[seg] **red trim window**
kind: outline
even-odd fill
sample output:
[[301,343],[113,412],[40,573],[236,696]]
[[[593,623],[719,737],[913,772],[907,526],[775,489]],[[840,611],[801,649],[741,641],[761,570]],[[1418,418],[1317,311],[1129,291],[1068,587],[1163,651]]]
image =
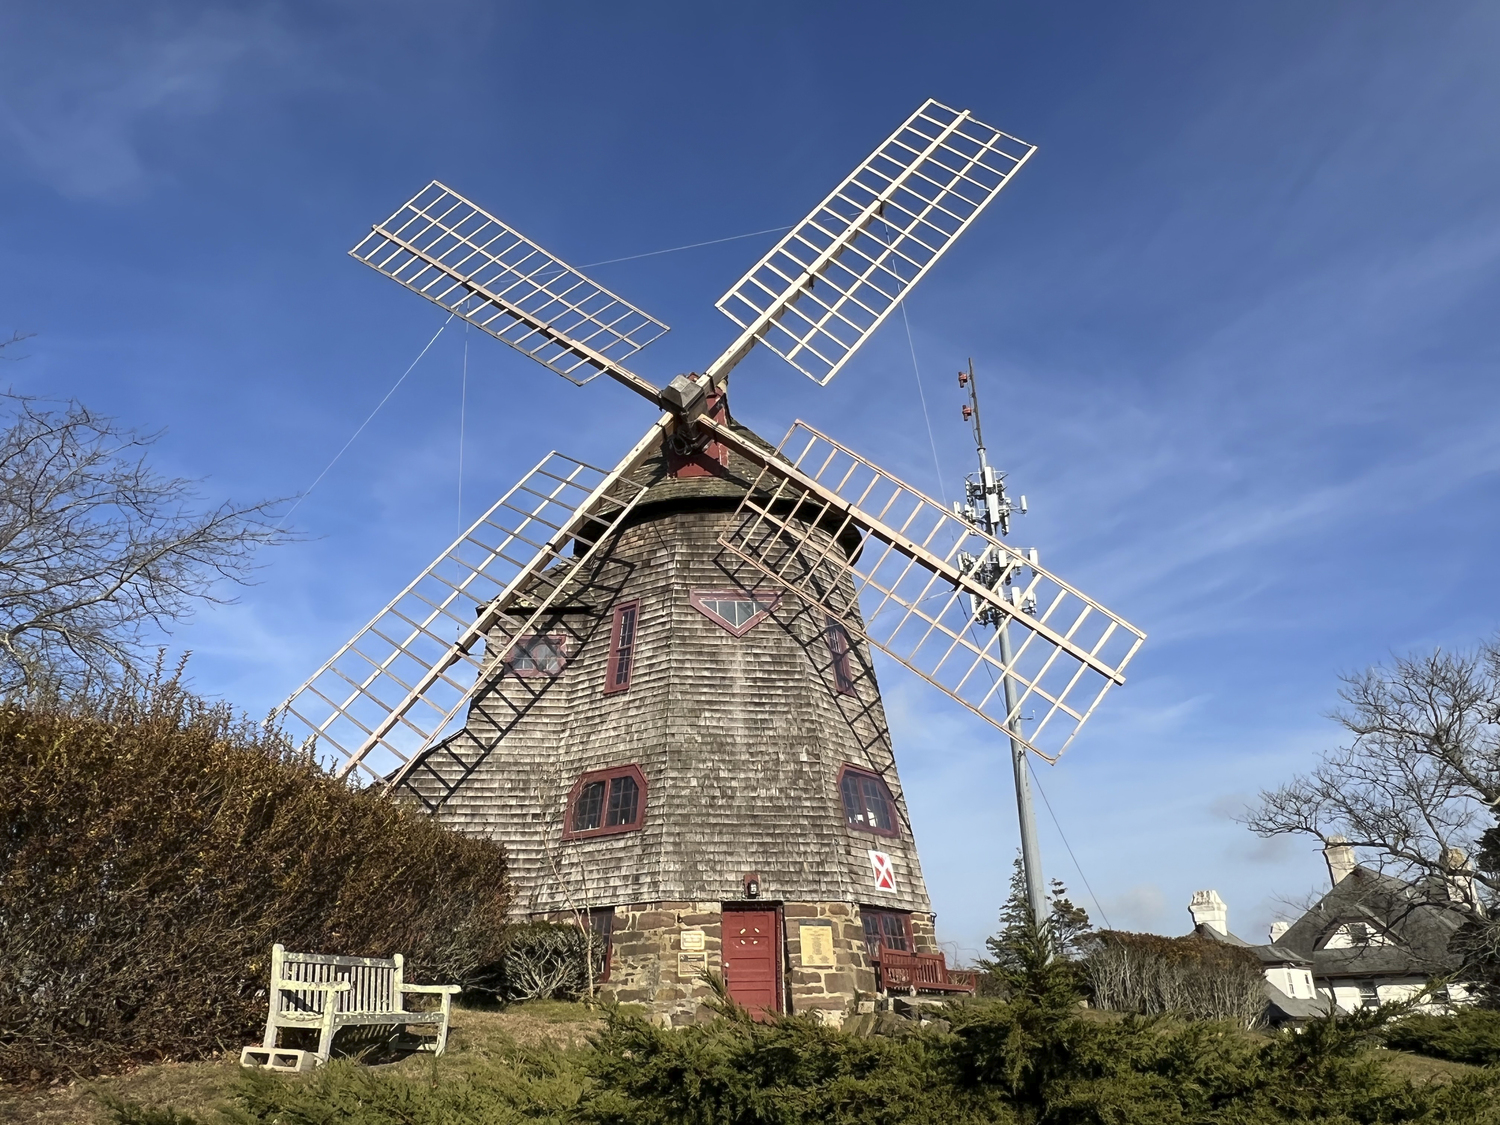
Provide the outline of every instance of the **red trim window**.
[[893,837],[900,836],[896,818],[896,805],[885,782],[878,774],[847,765],[841,771],[838,780],[840,795],[848,827],[880,835]]
[[742,637],[777,607],[781,596],[780,591],[768,590],[719,589],[715,590],[691,590],[689,596],[690,603],[701,612],[736,637]]
[[569,794],[563,839],[588,838],[635,830],[642,827],[646,805],[646,781],[640,769],[633,764],[610,769],[590,772],[581,776]]
[[634,600],[615,607],[611,634],[610,653],[606,671],[605,694],[623,692],[629,688],[633,669],[640,607],[640,600]]
[[505,659],[506,671],[521,677],[554,677],[560,674],[566,665],[568,657],[566,637],[557,633],[520,636],[511,647]]
[[910,925],[910,914],[901,912],[862,907],[860,909],[867,948],[872,958],[879,960],[879,951],[886,948],[906,952],[914,952],[914,946]]
[[856,690],[852,664],[852,645],[848,631],[841,623],[830,617],[826,619],[825,636],[832,659],[832,668],[836,691],[840,694],[855,694]]

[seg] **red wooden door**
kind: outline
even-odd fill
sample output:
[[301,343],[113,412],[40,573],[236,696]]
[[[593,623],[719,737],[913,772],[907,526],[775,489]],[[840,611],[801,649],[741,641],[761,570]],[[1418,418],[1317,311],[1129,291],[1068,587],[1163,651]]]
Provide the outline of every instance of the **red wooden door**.
[[776,910],[725,910],[722,915],[722,955],[725,980],[730,997],[754,1014],[780,1011],[779,966],[780,939]]

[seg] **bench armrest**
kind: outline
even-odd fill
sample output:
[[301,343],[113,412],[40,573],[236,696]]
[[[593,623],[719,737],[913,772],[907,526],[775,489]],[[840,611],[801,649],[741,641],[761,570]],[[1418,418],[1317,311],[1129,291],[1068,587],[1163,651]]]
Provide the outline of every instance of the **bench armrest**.
[[455,994],[463,991],[460,985],[422,985],[404,984],[400,987],[402,992],[407,992],[437,994]]
[[348,991],[351,987],[351,983],[346,980],[331,982],[310,982],[290,980],[274,981],[272,986],[274,990],[294,991],[313,990],[325,991],[330,993]]

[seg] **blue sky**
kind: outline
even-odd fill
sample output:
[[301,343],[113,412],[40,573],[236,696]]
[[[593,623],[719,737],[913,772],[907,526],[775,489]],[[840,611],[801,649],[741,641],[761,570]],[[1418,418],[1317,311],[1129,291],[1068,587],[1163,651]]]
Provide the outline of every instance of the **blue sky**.
[[[1151,634],[1129,677],[1040,785],[1111,924],[1182,933],[1192,890],[1218,888],[1246,938],[1327,876],[1305,841],[1259,842],[1230,818],[1246,799],[1333,746],[1336,676],[1402,650],[1470,644],[1500,623],[1496,305],[1500,254],[1500,8],[1485,3],[997,4],[418,4],[0,4],[0,327],[38,333],[4,372],[18,391],[78,398],[137,427],[166,429],[156,455],[217,500],[303,493],[443,322],[440,311],[344,256],[363,231],[432,178],[444,179],[576,265],[791,224],[928,95],[1039,145],[1039,154],[906,303],[942,475],[935,469],[905,329],[895,317],[826,390],[764,354],[735,373],[735,413],[772,438],[802,416],[927,490],[952,497],[972,455],[953,373],[972,355],[983,377],[992,452],[1033,505],[1012,540]],[[259,584],[177,632],[200,689],[265,713],[449,541],[460,523],[458,447],[464,332],[450,327],[292,518],[306,541],[266,554]],[[1016,839],[1005,755],[993,731],[897,668],[882,678],[941,936],[971,952],[992,928]],[[649,408],[613,384],[576,389],[492,340],[470,333],[463,501],[470,518],[552,447],[607,465],[644,429]],[[634,365],[659,381],[708,363],[732,332],[711,304],[774,239],[773,234],[595,267],[593,275],[674,327]],[[1043,805],[1046,866],[1096,908]]]

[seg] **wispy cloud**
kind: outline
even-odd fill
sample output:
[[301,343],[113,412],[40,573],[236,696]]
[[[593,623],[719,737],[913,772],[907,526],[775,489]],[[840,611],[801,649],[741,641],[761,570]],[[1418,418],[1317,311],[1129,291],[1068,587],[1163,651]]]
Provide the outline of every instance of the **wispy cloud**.
[[[79,199],[113,199],[136,194],[161,172],[153,168],[143,140],[150,126],[164,121],[202,118],[216,111],[237,69],[250,61],[263,62],[285,56],[292,49],[286,35],[266,11],[199,10],[181,18],[143,18],[130,25],[94,29],[89,20],[70,21],[63,27],[13,19],[7,67],[0,79],[0,134],[34,174],[68,197]],[[53,39],[45,62],[23,48],[34,35]]]

